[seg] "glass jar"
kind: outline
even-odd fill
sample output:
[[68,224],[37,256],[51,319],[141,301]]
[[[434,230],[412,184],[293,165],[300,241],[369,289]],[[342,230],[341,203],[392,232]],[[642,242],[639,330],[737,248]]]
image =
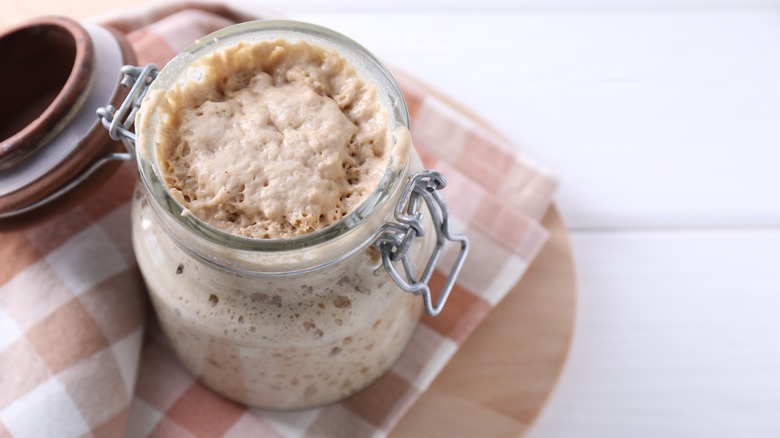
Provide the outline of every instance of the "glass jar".
[[[154,155],[155,131],[159,125],[153,98],[144,100],[137,120],[136,150],[140,174],[132,209],[134,249],[162,329],[182,364],[209,388],[233,400],[260,408],[297,409],[331,403],[357,392],[385,373],[404,350],[419,320],[423,303],[432,316],[439,312],[466,253],[466,239],[449,235],[445,207],[436,192],[445,182],[436,172],[424,171],[410,141],[408,111],[400,90],[387,69],[365,49],[343,36],[318,26],[286,21],[259,21],[232,26],[207,36],[175,57],[150,84],[151,97],[199,75],[193,64],[201,57],[241,40],[275,39],[301,40],[337,51],[351,63],[364,81],[373,84],[388,113],[394,139],[387,168],[376,190],[354,211],[328,227],[306,235],[285,239],[254,239],[233,235],[213,228],[192,215],[169,193]],[[461,253],[445,290],[435,307],[426,284],[446,239],[460,240]],[[429,215],[419,213],[427,205]]]

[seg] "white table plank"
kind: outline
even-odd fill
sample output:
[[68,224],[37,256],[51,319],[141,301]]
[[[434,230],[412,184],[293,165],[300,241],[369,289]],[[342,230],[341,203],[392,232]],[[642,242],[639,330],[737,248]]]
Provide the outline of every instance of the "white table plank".
[[745,10],[690,10],[640,11],[413,14],[293,14],[297,18],[320,23],[352,36],[387,61],[416,75],[475,110],[562,178],[559,203],[570,227],[594,227],[765,226],[780,225],[780,129],[780,75],[780,9],[749,9]]
[[780,268],[780,230],[755,231],[611,232],[572,233],[581,291],[575,340],[562,380],[531,436],[621,437],[780,436],[780,343]]

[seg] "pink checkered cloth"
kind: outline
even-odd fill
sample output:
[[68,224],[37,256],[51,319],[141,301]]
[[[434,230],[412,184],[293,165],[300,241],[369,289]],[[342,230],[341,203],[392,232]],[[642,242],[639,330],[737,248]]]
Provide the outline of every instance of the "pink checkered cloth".
[[[413,115],[413,139],[427,166],[444,172],[450,183],[444,194],[455,218],[453,224],[471,238],[472,250],[444,312],[437,318],[424,318],[406,352],[387,374],[369,388],[340,403],[305,411],[282,413],[250,409],[217,396],[199,384],[175,359],[151,316],[146,318],[148,304],[130,243],[129,203],[136,174],[132,164],[125,165],[87,202],[46,225],[22,232],[0,235],[0,393],[0,436],[183,436],[214,437],[385,436],[431,382],[478,324],[518,281],[548,237],[538,222],[549,206],[555,185],[548,175],[522,157],[515,148],[405,75],[398,76]],[[101,21],[126,33],[139,56],[139,63],[155,62],[160,66],[197,37],[254,15],[220,5],[197,3],[174,3],[121,11]],[[442,274],[433,278],[434,291],[442,285]]]

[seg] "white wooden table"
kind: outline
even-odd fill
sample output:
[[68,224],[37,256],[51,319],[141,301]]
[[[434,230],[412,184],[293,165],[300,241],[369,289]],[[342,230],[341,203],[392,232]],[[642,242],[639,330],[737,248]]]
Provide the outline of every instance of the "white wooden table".
[[[479,114],[514,141],[522,151],[549,167],[562,180],[557,202],[571,231],[580,291],[577,326],[570,358],[558,387],[531,433],[535,437],[780,436],[780,2],[727,0],[348,0],[251,0],[295,18],[320,23],[353,37],[387,62],[428,82]],[[63,4],[57,12],[78,16],[88,15],[78,3]]]
[[600,1],[399,0],[355,1],[280,0],[261,2],[295,18],[320,23],[355,38],[387,62],[418,76],[473,109],[561,178],[557,202],[572,233],[581,297],[573,348],[561,382],[531,433],[534,437],[780,436],[780,3],[688,0]]

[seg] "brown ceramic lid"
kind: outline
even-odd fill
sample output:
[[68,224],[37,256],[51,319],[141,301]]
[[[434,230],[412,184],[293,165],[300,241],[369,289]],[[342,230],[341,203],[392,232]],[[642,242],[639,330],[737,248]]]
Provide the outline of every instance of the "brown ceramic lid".
[[0,168],[7,167],[44,144],[44,137],[55,133],[62,127],[57,125],[71,112],[77,109],[77,100],[87,87],[94,64],[94,49],[89,35],[85,29],[69,18],[49,17],[26,22],[0,33],[0,61],[4,66],[11,67],[0,70],[0,86],[3,90],[4,101],[0,111],[0,142]]
[[125,150],[121,143],[112,141],[97,119],[94,110],[110,102],[118,108],[127,91],[119,85],[119,69],[122,65],[135,63],[135,55],[123,35],[92,24],[80,24],[65,17],[43,17],[25,22],[0,32],[0,65],[14,67],[0,69],[0,95],[4,96],[0,111],[0,230],[13,229],[39,222],[76,204],[116,168],[116,164],[103,166],[99,172],[63,197],[22,214],[8,215],[20,209],[28,208],[65,186],[102,157],[110,153]]

